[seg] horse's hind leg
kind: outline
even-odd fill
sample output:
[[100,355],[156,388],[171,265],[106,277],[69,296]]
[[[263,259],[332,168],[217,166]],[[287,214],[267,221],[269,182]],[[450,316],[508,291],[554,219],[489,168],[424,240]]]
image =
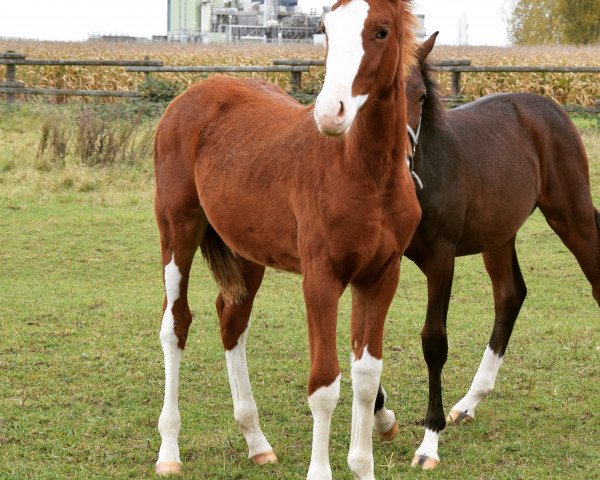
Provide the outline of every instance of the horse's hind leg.
[[180,362],[192,317],[187,298],[189,276],[193,258],[207,225],[206,219],[199,205],[177,208],[162,204],[157,195],[156,216],[160,232],[163,272],[166,295],[163,305],[164,312],[160,332],[160,339],[164,355],[165,369],[165,383],[164,402],[157,427],[161,435],[161,444],[155,470],[159,475],[180,474],[182,470],[178,444],[178,436],[180,428],[180,418],[178,406],[178,382]]
[[382,385],[380,383],[375,403],[375,409],[374,428],[376,432],[378,432],[381,439],[386,442],[392,441],[397,436],[398,430],[398,424],[394,412],[386,408],[385,403],[387,400],[387,395]]
[[238,257],[247,294],[239,303],[226,302],[220,293],[217,299],[216,306],[220,322],[221,336],[224,347],[234,411],[234,417],[244,435],[249,451],[248,456],[257,464],[261,464],[277,462],[277,458],[274,453],[271,446],[263,434],[259,425],[258,412],[252,393],[248,372],[246,357],[246,344],[253,301],[256,293],[261,284],[264,273],[264,267]]
[[567,125],[563,128],[564,134],[553,146],[552,153],[542,154],[541,162],[543,183],[538,205],[550,226],[576,258],[583,272],[592,286],[593,295],[600,307],[600,215],[594,207],[590,187],[588,159],[580,136],[576,128],[563,112],[560,112],[565,116]]
[[492,334],[482,360],[468,392],[452,409],[448,417],[448,421],[455,424],[459,424],[474,419],[474,410],[480,402],[490,395],[494,387],[497,374],[500,367],[518,314],[526,296],[527,290],[520,269],[515,249],[515,236],[510,241],[494,251],[484,252],[483,256],[486,268],[492,281],[494,297],[495,313],[495,319]]
[[[588,182],[575,182],[575,188],[569,185],[567,189],[558,187],[552,190],[552,196],[540,200],[539,207],[550,226],[576,258],[582,270],[592,287],[593,295],[600,307],[600,215],[592,203]],[[571,182],[568,177],[563,183]]]

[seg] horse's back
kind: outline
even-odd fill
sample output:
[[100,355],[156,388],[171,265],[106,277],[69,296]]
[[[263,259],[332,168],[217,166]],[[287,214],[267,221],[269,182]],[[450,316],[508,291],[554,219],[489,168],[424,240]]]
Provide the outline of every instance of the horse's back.
[[279,87],[257,79],[241,79],[220,75],[216,75],[196,84],[173,100],[164,113],[158,125],[155,140],[155,167],[158,176],[164,169],[176,170],[194,176],[194,169],[201,153],[205,153],[204,158],[211,157],[210,153],[227,152],[231,155],[238,154],[239,161],[243,159],[243,152],[222,147],[243,137],[255,139],[243,145],[249,149],[250,145],[263,144],[261,137],[275,141],[282,136],[294,136],[290,129],[299,122],[290,121],[295,116],[302,115],[306,108],[283,91]]
[[461,153],[456,160],[466,199],[467,208],[459,254],[468,254],[493,247],[488,240],[482,241],[477,239],[497,239],[498,244],[513,236],[535,207],[546,190],[549,180],[559,178],[568,171],[569,165],[578,172],[587,171],[587,161],[581,140],[573,124],[564,110],[553,101],[538,95],[526,94],[498,94],[489,96],[449,112],[448,121],[457,145],[456,151]]
[[[239,245],[238,251],[258,263],[270,265],[287,270],[299,271],[298,260],[295,255],[290,256],[283,245],[295,244],[296,226],[292,205],[294,190],[291,186],[300,174],[314,145],[318,134],[309,108],[305,107],[274,85],[255,79],[241,79],[217,75],[195,85],[174,100],[161,119],[156,136],[155,164],[157,191],[180,191],[182,186],[201,206],[209,222],[222,238],[233,248]],[[238,225],[249,222],[252,228],[244,233],[244,241],[240,242]],[[277,237],[268,252],[264,247],[264,241]],[[238,205],[223,216],[222,211],[228,205]],[[266,251],[264,258],[255,253]]]

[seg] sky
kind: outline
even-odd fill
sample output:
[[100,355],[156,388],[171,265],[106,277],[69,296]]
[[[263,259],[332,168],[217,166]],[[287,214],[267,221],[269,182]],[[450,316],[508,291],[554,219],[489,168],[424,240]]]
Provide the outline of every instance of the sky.
[[[89,35],[100,34],[125,35],[147,37],[166,34],[167,16],[167,0],[96,0],[92,1],[78,0],[2,0],[0,11],[0,37],[15,37],[45,40],[86,40]],[[473,45],[508,45],[507,29],[505,23],[506,11],[511,0],[415,0],[415,13],[425,13],[425,25],[428,35],[439,29],[438,44],[456,44],[458,40],[458,20],[464,13],[467,17],[468,31],[468,44]]]

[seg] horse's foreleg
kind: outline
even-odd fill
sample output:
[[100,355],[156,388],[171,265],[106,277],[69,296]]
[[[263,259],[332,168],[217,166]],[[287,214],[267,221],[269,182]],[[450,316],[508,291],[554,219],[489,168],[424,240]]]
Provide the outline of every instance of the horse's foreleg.
[[348,455],[348,464],[356,480],[374,480],[374,461],[372,445],[373,426],[381,431],[390,431],[395,423],[395,416],[383,406],[378,414],[374,416],[375,407],[379,389],[382,369],[382,348],[384,321],[398,284],[400,264],[395,258],[379,276],[375,282],[362,284],[358,283],[352,285],[352,315],[351,326],[352,358],[351,365],[353,393],[351,443]]
[[199,209],[189,212],[168,213],[157,209],[157,218],[160,232],[163,270],[166,295],[163,306],[164,310],[160,334],[160,339],[164,355],[165,371],[165,384],[164,401],[158,424],[158,428],[161,435],[161,444],[155,471],[158,475],[181,474],[181,463],[178,442],[180,427],[180,418],[178,406],[178,391],[179,367],[192,317],[188,304],[187,293],[190,270],[194,255],[207,224],[205,218]]
[[515,249],[515,237],[498,249],[483,254],[485,265],[492,282],[494,296],[495,314],[495,320],[491,337],[469,391],[452,409],[448,417],[451,423],[458,424],[473,420],[475,409],[479,403],[492,393],[498,372],[500,367],[516,320],[527,293],[526,287],[521,273]]
[[310,374],[308,388],[308,401],[313,417],[313,435],[311,457],[307,480],[328,480],[332,478],[332,474],[329,459],[329,442],[331,418],[339,398],[341,376],[336,351],[336,327],[338,303],[343,290],[341,283],[324,269],[309,266],[303,268],[304,277],[303,284],[307,315],[310,361]]
[[446,320],[452,285],[454,269],[454,254],[449,251],[445,254],[441,254],[434,258],[428,259],[426,263],[420,266],[427,278],[428,290],[428,304],[425,324],[421,332],[423,354],[428,367],[429,387],[429,397],[428,408],[425,420],[425,433],[423,441],[416,451],[411,466],[419,466],[425,469],[435,468],[439,462],[438,449],[439,436],[446,424],[443,408],[441,376],[443,367],[447,359],[448,347],[446,328]]
[[238,257],[247,294],[239,304],[226,303],[221,293],[217,298],[216,305],[220,322],[221,336],[224,347],[234,412],[234,417],[244,435],[248,448],[248,457],[257,464],[261,464],[277,462],[277,458],[260,428],[257,408],[252,392],[248,371],[246,357],[246,344],[253,301],[256,293],[261,284],[264,273],[264,267]]

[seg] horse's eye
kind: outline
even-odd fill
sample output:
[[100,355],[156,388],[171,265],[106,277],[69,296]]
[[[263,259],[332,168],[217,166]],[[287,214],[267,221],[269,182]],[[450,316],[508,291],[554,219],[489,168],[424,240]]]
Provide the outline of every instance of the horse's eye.
[[427,98],[427,94],[426,93],[422,94],[418,101],[421,103],[424,103]]
[[389,32],[389,30],[385,28],[383,28],[379,30],[376,36],[377,39],[384,39],[388,36]]
[[323,21],[321,21],[319,29],[319,32],[323,34],[326,34],[326,31],[325,26]]

